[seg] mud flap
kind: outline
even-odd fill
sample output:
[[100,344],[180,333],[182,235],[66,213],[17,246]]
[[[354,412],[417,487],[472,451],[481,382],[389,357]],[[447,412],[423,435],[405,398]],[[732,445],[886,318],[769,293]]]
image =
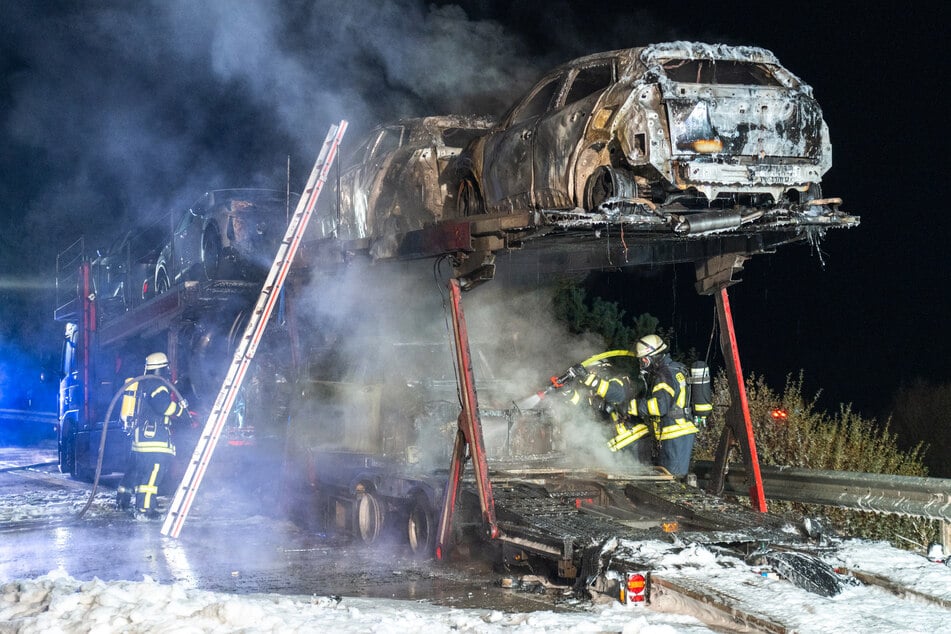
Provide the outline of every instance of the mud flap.
[[842,589],[842,582],[841,578],[830,565],[814,556],[794,551],[769,551],[763,555],[763,559],[776,570],[778,574],[804,590],[823,596],[830,597],[838,595]]

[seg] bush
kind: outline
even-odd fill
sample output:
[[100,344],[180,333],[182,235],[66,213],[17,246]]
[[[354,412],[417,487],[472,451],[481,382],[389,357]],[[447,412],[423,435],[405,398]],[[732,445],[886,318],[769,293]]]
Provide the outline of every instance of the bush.
[[[921,443],[907,450],[900,449],[897,436],[890,431],[888,421],[882,427],[873,419],[864,419],[852,410],[850,405],[842,405],[834,416],[816,409],[819,393],[810,399],[803,396],[803,375],[788,377],[782,394],[775,393],[760,376],[750,375],[745,383],[759,460],[765,465],[920,476],[926,476],[928,472],[924,464],[925,447]],[[938,523],[928,520],[832,508],[821,509],[813,505],[773,501],[768,503],[771,511],[816,515],[822,511],[836,529],[844,534],[871,539],[885,539],[897,546],[907,548],[912,544],[925,546],[938,538]],[[705,429],[698,436],[693,458],[712,460],[724,425],[724,415],[731,401],[728,383],[724,372],[719,372],[714,381],[714,410]],[[786,419],[774,419],[770,414],[775,408],[786,411]]]

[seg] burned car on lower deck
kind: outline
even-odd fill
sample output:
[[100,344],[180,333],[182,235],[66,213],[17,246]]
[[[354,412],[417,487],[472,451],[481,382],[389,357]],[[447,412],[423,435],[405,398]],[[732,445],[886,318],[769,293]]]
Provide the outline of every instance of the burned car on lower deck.
[[[334,188],[322,198],[315,220],[319,237],[337,237],[343,240],[357,240],[395,235],[429,226],[455,214],[455,186],[450,177],[454,172],[450,166],[463,147],[494,124],[494,119],[482,116],[445,115],[400,120],[377,127],[343,160]],[[381,253],[387,249],[384,239],[376,248]]]
[[207,192],[177,217],[171,239],[163,247],[155,265],[154,286],[157,293],[164,292],[174,285],[187,280],[224,280],[263,281],[286,230],[289,216],[296,208],[298,195],[267,189],[222,189]]
[[160,224],[151,224],[133,228],[121,234],[107,249],[98,251],[91,263],[92,279],[96,294],[100,301],[101,311],[107,316],[114,316],[134,308],[154,296],[153,276],[156,262],[163,243],[167,238],[169,232],[167,226]]
[[754,47],[675,42],[590,55],[567,63],[547,74],[504,116],[499,125],[469,145],[458,161],[459,175],[458,215],[512,213],[533,210],[582,210],[588,212],[642,213],[678,232],[719,229],[708,222],[690,226],[691,212],[743,208],[751,211],[731,217],[737,224],[756,221],[764,210],[779,208],[795,213],[821,213],[820,180],[832,163],[828,129],[811,88],[782,66],[770,51]]

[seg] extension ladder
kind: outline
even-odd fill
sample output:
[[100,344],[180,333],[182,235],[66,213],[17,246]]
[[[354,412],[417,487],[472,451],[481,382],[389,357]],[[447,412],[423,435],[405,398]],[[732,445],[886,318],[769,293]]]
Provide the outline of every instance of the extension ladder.
[[254,356],[299,246],[346,129],[348,123],[344,120],[331,126],[308,180],[304,193],[295,209],[243,335],[239,342],[231,364],[162,526],[161,533],[167,536],[178,537],[194,500],[224,426],[241,387],[251,361]]

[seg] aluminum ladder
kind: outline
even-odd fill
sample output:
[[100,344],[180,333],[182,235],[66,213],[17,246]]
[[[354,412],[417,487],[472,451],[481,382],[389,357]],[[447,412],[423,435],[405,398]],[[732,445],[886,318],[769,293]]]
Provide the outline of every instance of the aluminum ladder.
[[232,361],[191,458],[163,523],[161,534],[178,538],[194,500],[226,421],[230,413],[273,310],[278,300],[286,278],[335,157],[348,123],[343,119],[339,124],[331,126],[308,180],[303,194],[293,214],[245,330],[238,344]]

